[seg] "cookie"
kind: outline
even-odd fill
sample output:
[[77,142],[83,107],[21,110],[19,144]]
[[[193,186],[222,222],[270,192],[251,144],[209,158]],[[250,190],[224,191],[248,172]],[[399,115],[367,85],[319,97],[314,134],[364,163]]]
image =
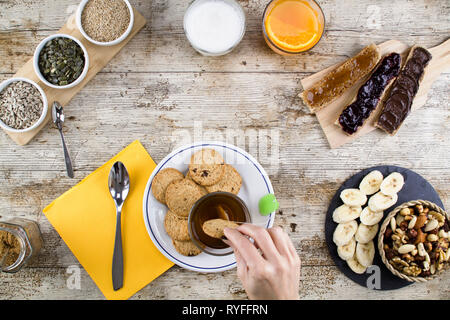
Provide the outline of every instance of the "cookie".
[[184,218],[178,216],[169,210],[165,215],[164,224],[165,229],[168,235],[174,240],[182,241],[186,241],[190,240],[188,229],[188,219]]
[[189,167],[189,174],[192,179],[197,183],[204,186],[209,186],[215,184],[220,181],[223,175],[224,171],[224,159],[216,150],[212,149],[202,149],[191,156]]
[[185,178],[183,174],[177,170],[173,168],[167,168],[162,170],[156,174],[152,182],[152,192],[155,198],[160,202],[164,204],[166,203],[165,198],[165,193],[168,186],[171,182]]
[[221,180],[217,183],[213,185],[204,187],[210,193],[220,191],[232,193],[236,195],[238,194],[240,189],[242,185],[242,179],[240,175],[236,169],[232,166],[228,164],[224,164],[224,172]]
[[[197,184],[198,185],[190,176],[189,174],[189,170],[186,174],[185,178],[190,180]],[[202,188],[206,194],[207,193],[208,193],[207,189],[203,186],[199,185],[201,189]]]
[[177,252],[183,255],[188,256],[195,256],[201,253],[202,251],[191,241],[184,241],[172,240],[173,245]]
[[224,229],[227,228],[232,228],[234,229],[240,226],[236,223],[231,221],[229,221],[222,219],[212,219],[204,222],[202,226],[204,233],[211,237],[215,238],[220,239],[225,236],[224,233]]
[[170,210],[177,215],[181,217],[187,217],[192,207],[198,199],[207,194],[207,192],[191,180],[187,179],[183,179],[181,180],[173,181],[166,189],[165,197],[166,203]]

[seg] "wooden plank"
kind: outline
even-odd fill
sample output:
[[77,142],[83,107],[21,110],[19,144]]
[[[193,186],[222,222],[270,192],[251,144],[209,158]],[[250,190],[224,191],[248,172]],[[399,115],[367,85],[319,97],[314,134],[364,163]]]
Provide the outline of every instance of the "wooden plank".
[[[447,40],[450,29],[446,23],[437,23],[448,19],[448,7],[431,4],[425,0],[413,1],[401,0],[393,2],[385,0],[373,4],[366,1],[337,1],[331,0],[319,1],[326,15],[326,32],[319,44],[311,51],[297,56],[287,57],[277,55],[268,48],[261,35],[261,16],[267,1],[263,0],[241,1],[247,16],[247,31],[241,44],[231,53],[219,58],[203,57],[191,47],[184,34],[182,23],[184,12],[190,2],[177,0],[157,1],[136,1],[131,2],[144,16],[148,23],[127,46],[127,50],[122,51],[101,71],[108,72],[248,72],[317,72],[356,53],[358,49],[371,42],[380,43],[393,38],[411,45],[417,42],[429,48]],[[14,73],[32,56],[35,46],[45,37],[57,31],[75,9],[80,1],[53,1],[47,5],[41,1],[31,0],[7,1],[3,2],[0,14],[0,57],[7,59],[0,64],[0,73]]]
[[[362,84],[367,80],[368,76],[362,79],[346,91],[337,99],[332,102],[316,113],[316,115],[326,136],[331,148],[336,148],[353,141],[366,134],[376,129],[375,124],[380,113],[375,112],[371,115],[360,129],[354,135],[347,135],[340,127],[335,124],[336,120],[343,109],[353,100]],[[412,111],[416,110],[421,107],[426,103],[428,92],[435,80],[439,77],[441,73],[450,67],[450,39],[435,47],[428,49],[433,57],[426,69],[418,91],[415,97],[412,107]],[[395,40],[391,40],[378,45],[382,57],[392,52],[400,53],[404,59],[408,51],[409,47],[403,43]],[[304,90],[309,89],[326,74],[338,65],[334,65],[322,71],[301,80]]]
[[[448,6],[441,3],[434,3],[427,0],[419,0],[412,2],[408,0],[398,0],[394,2],[387,0],[381,0],[376,3],[365,1],[347,1],[323,0],[319,2],[324,12],[328,29],[359,32],[372,29],[372,32],[396,31],[405,34],[407,29],[412,33],[430,34],[434,32],[448,31],[448,24],[442,23],[448,16]],[[65,23],[67,16],[74,13],[79,2],[78,0],[50,1],[45,2],[38,0],[3,0],[0,15],[0,30],[20,30],[59,29],[61,25]],[[147,29],[158,31],[162,30],[183,33],[182,21],[184,14],[190,3],[186,1],[174,0],[156,0],[152,1],[130,0],[131,4],[144,15],[148,23]],[[264,9],[267,4],[267,0],[239,0],[246,14],[248,24],[247,29],[251,31],[261,31],[261,20]],[[409,23],[413,20],[417,23]]]
[[[449,163],[445,160],[450,150],[446,134],[450,128],[448,109],[450,98],[447,93],[450,75],[445,74],[434,83],[426,107],[410,115],[396,137],[391,137],[378,130],[338,150],[329,150],[325,137],[316,119],[301,105],[297,96],[300,91],[298,84],[303,75],[259,73],[255,74],[213,73],[200,74],[178,73],[156,74],[137,73],[117,74],[103,73],[98,75],[65,107],[66,117],[64,132],[73,163],[76,179],[83,178],[77,174],[77,170],[92,171],[135,139],[140,139],[155,161],[159,161],[178,144],[186,133],[195,138],[226,140],[227,131],[249,135],[255,132],[278,133],[280,143],[278,147],[280,160],[279,169],[323,168],[327,170],[356,169],[387,162],[413,168],[449,168]],[[0,134],[0,145],[5,146],[0,154],[0,161],[2,170],[64,170],[64,163],[59,134],[54,125],[49,125],[29,144],[24,148],[16,146],[4,134]],[[278,170],[263,157],[253,154],[271,174]],[[194,131],[196,124],[204,131]],[[416,123],[422,124],[418,130]],[[235,138],[231,143],[239,143]],[[425,141],[434,141],[430,145]]]
[[[301,268],[300,291],[300,299],[318,299],[322,300],[331,299],[347,300],[354,299],[379,299],[386,300],[397,299],[418,300],[439,299],[448,300],[450,283],[449,278],[435,279],[423,284],[413,284],[400,290],[390,291],[380,291],[370,290],[354,283],[337,270],[334,266],[313,266]],[[70,277],[78,266],[74,264],[71,269],[63,268],[27,268],[15,275],[3,275],[0,290],[0,296],[5,299],[81,299],[103,299],[102,295],[85,271],[81,268],[80,273],[79,289],[71,284]],[[186,272],[175,266],[137,293],[130,299],[162,299],[189,300],[206,299],[210,300],[225,299],[246,299],[247,295],[233,270],[218,274],[202,274]]]
[[48,110],[47,115],[43,123],[33,130],[21,133],[14,133],[4,130],[10,137],[13,141],[20,145],[25,145],[51,120],[51,107],[54,101],[58,101],[63,107],[94,77],[129,41],[146,23],[145,19],[138,11],[134,10],[134,24],[129,36],[120,43],[113,46],[98,46],[91,43],[83,37],[81,33],[76,26],[75,15],[72,15],[67,22],[58,32],[59,33],[71,35],[81,41],[87,50],[89,58],[89,69],[84,79],[81,83],[74,87],[66,89],[57,89],[49,87],[42,83],[37,76],[34,70],[32,57],[13,77],[22,77],[30,79],[39,84],[46,94],[48,102]]
[[[326,210],[332,198],[342,182],[357,171],[351,172],[345,169],[339,170],[328,170],[325,174],[321,168],[309,168],[304,164],[301,168],[285,168],[271,178],[278,199],[280,203],[280,209],[275,218],[275,225],[281,226],[290,236],[301,257],[304,266],[326,266],[333,265],[326,246],[324,231]],[[65,178],[64,168],[58,171],[0,171],[0,219],[16,216],[20,216],[34,220],[39,223],[45,244],[43,252],[29,266],[42,268],[67,267],[77,262],[74,256],[42,213],[43,208],[73,185],[72,179]],[[439,169],[421,169],[416,171],[425,177],[436,189],[447,209],[450,203],[450,170]],[[86,171],[82,173],[83,177],[91,172]],[[302,189],[291,186],[303,185]]]

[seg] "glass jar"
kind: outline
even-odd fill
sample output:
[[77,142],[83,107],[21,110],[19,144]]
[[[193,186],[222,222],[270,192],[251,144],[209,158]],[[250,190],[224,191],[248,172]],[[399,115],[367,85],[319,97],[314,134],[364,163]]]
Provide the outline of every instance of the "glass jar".
[[282,55],[296,55],[310,50],[315,47],[322,37],[325,26],[325,18],[322,10],[318,3],[314,0],[271,0],[266,7],[263,14],[262,22],[263,36],[268,46],[275,52]]
[[246,27],[246,20],[245,13],[241,5],[235,0],[194,0],[188,8],[184,16],[183,26],[187,38],[194,49],[205,56],[219,56],[224,55],[232,51],[241,41],[244,35]]
[[41,235],[38,224],[34,221],[22,218],[14,218],[4,221],[0,221],[0,267],[3,272],[14,273],[18,271],[32,258],[38,254],[43,245],[43,241]]

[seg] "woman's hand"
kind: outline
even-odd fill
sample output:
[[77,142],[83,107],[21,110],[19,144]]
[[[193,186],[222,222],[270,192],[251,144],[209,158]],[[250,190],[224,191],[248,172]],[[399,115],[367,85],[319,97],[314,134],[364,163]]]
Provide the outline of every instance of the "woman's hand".
[[[249,298],[265,300],[272,299],[299,299],[300,259],[288,235],[279,227],[266,229],[249,224],[240,225],[237,229],[225,228],[224,233],[227,238],[225,242],[233,248],[235,254],[237,265],[237,274],[243,285]],[[251,242],[248,237],[253,239],[254,243]]]

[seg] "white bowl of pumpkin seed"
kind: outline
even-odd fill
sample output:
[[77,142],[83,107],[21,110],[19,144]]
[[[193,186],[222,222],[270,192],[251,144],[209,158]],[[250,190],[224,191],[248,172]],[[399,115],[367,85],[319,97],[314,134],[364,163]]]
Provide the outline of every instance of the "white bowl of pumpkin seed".
[[46,95],[42,88],[35,82],[26,78],[16,77],[3,81],[0,85],[0,127],[11,133],[22,133],[30,131],[38,127],[43,123],[48,111],[48,103]]
[[82,82],[88,72],[89,64],[89,58],[88,53],[81,41],[71,35],[63,34],[55,34],[43,39],[36,48],[33,59],[33,64],[35,72],[39,79],[47,86],[58,89],[64,89],[71,88]]

